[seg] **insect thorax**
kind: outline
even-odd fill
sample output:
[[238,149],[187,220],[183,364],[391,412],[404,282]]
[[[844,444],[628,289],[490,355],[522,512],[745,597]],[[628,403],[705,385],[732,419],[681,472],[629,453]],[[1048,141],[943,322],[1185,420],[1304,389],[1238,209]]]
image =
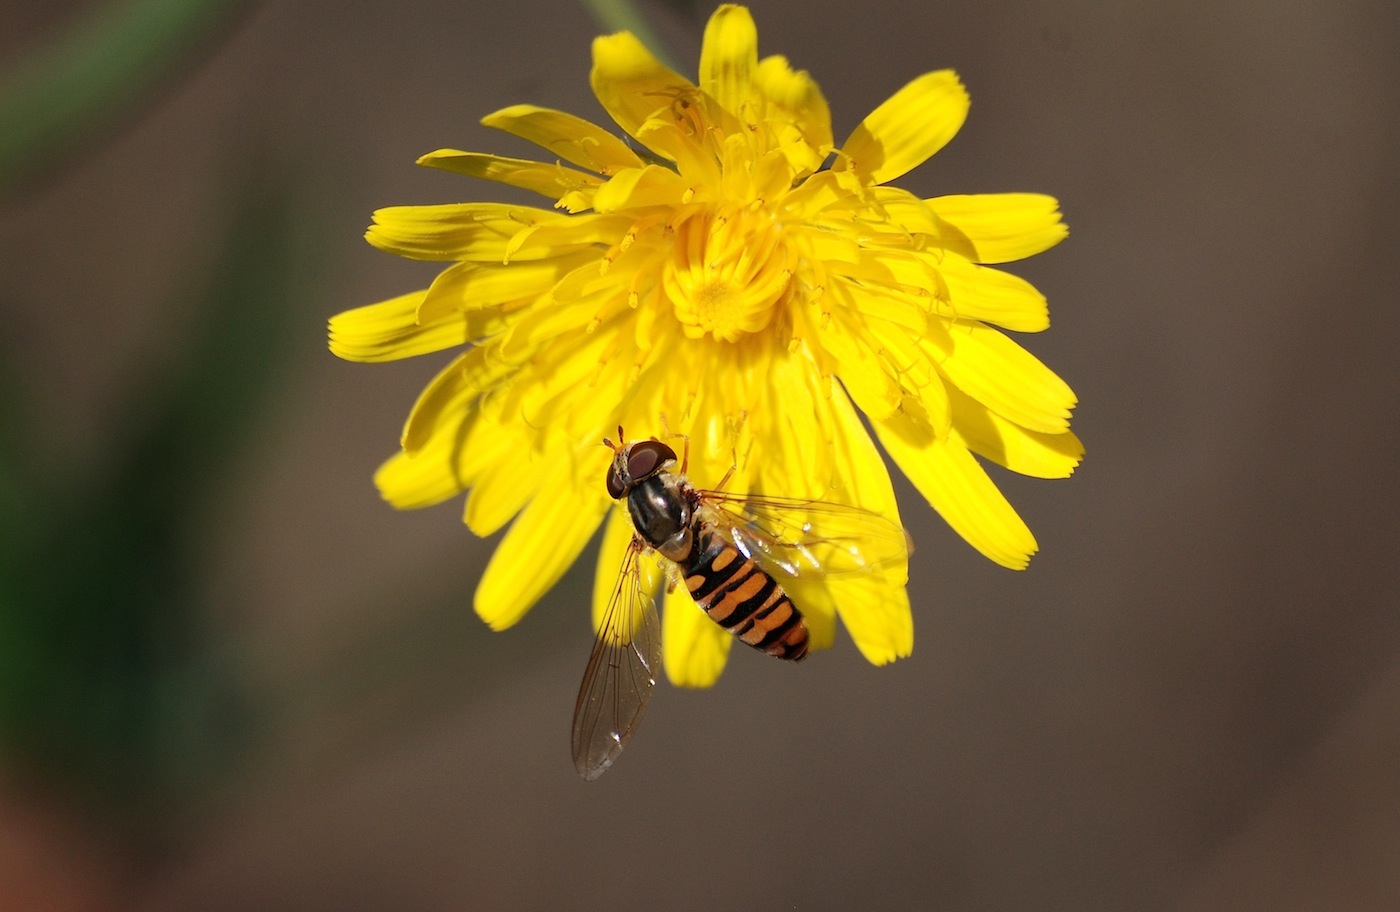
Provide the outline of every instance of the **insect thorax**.
[[628,507],[636,532],[649,544],[670,559],[676,560],[689,551],[690,528],[692,515],[690,502],[679,479],[671,473],[659,473],[632,487],[628,495]]

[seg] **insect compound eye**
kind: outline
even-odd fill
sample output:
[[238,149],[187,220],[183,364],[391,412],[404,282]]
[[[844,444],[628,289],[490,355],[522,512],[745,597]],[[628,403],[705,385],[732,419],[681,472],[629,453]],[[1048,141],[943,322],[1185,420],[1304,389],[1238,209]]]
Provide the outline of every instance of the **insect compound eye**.
[[658,441],[653,440],[635,444],[628,456],[628,472],[634,482],[643,480],[656,472],[668,460],[675,462],[676,453],[667,445]]
[[606,477],[606,487],[609,494],[613,499],[621,499],[626,492],[626,487],[616,465],[609,465]]

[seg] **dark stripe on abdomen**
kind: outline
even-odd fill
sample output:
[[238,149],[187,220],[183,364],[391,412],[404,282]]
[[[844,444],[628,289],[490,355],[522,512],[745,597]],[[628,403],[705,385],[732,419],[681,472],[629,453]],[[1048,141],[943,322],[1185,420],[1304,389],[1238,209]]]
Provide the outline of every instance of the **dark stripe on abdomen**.
[[808,644],[808,633],[801,615],[774,578],[756,565],[714,531],[698,524],[695,528],[695,546],[683,569],[688,589],[696,602],[716,622],[748,645],[781,658],[796,660],[806,655]]

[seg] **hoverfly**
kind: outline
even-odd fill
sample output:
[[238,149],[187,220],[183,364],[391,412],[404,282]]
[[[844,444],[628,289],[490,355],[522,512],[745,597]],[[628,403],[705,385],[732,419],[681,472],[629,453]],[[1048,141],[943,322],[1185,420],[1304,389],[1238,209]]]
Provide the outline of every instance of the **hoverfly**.
[[907,557],[911,543],[898,523],[859,507],[812,499],[738,496],[694,487],[685,476],[689,448],[677,471],[676,451],[656,438],[625,444],[620,427],[618,442],[602,441],[615,452],[606,476],[607,491],[616,501],[625,499],[634,531],[581,683],[573,718],[572,745],[575,766],[584,780],[596,779],[614,762],[638,726],[655,684],[661,661],[661,631],[654,598],[643,589],[640,559],[653,550],[667,560],[671,587],[683,581],[694,601],[710,618],[748,645],[785,660],[800,660],[807,654],[809,634],[802,615],[783,587],[814,575],[847,572],[876,572]]

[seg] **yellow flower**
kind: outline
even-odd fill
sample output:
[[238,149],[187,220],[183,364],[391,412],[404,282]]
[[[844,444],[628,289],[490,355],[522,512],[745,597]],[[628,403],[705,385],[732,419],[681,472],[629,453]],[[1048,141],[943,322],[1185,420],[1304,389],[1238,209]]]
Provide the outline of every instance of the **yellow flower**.
[[[482,121],[545,149],[546,162],[451,150],[429,153],[419,164],[532,190],[555,203],[552,210],[497,202],[395,207],[376,211],[368,242],[403,257],[452,263],[424,290],[340,314],[330,322],[331,350],[347,359],[373,362],[462,348],[421,394],[402,433],[402,449],[375,476],[383,496],[399,509],[427,506],[466,492],[465,523],[484,537],[511,523],[476,590],[475,609],[496,630],[513,625],[566,571],[606,517],[593,616],[611,591],[631,532],[626,515],[608,496],[603,481],[612,452],[599,441],[621,424],[630,438],[687,434],[692,481],[703,489],[734,469],[726,490],[850,502],[898,520],[889,474],[859,415],[867,418],[890,458],[955,530],[990,559],[1010,568],[1024,568],[1037,543],[974,456],[1038,477],[1068,477],[1083,453],[1068,424],[1075,398],[1066,384],[1001,331],[1036,332],[1049,326],[1045,299],[1028,282],[988,266],[1043,252],[1067,235],[1053,197],[1024,193],[921,198],[887,185],[945,146],[966,119],[968,95],[952,70],[920,75],[877,108],[837,147],[826,102],[813,79],[778,56],[758,59],[756,28],[746,7],[718,8],[706,28],[697,85],[663,66],[628,32],[595,39],[591,85],[604,109],[642,151],[595,124],[555,110],[517,104]],[[832,577],[793,595],[808,619],[813,648],[831,645],[838,615],[863,654],[877,664],[910,654],[913,638],[904,564],[880,574]],[[705,687],[720,673],[732,638],[694,608],[682,585],[665,597],[663,631],[665,668],[675,683]]]

